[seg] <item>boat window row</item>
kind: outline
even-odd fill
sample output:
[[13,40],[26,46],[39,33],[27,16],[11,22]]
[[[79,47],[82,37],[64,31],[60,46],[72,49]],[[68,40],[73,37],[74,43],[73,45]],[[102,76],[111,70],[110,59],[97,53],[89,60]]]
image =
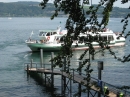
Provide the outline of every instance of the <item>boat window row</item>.
[[[108,35],[100,36],[96,35],[98,36],[82,36],[77,38],[79,39],[73,39],[74,41],[78,41],[79,43],[91,41],[96,41],[94,42],[99,41],[113,41],[114,39],[113,35]],[[64,38],[62,37],[58,38],[55,39],[60,41],[58,42],[64,42]]]
[[56,32],[45,32],[41,31],[39,34],[39,36],[49,36],[57,34]]
[[39,36],[45,36],[47,32],[41,32],[40,31]]
[[47,32],[46,36],[49,36],[57,34],[56,32]]
[[79,39],[77,40],[82,41],[91,41],[89,40],[94,41],[113,41],[114,39],[113,35],[108,35],[100,36],[96,35],[98,36],[83,36],[79,37]]

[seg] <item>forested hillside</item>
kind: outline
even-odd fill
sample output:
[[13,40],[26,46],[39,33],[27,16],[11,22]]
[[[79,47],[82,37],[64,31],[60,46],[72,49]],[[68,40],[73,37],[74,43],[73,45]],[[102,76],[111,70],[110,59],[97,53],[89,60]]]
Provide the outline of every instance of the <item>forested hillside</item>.
[[[39,5],[40,2],[24,2],[20,1],[22,2],[5,3],[0,2],[0,17],[10,17],[8,16],[15,17],[49,17],[53,14],[55,10],[54,5],[50,3],[48,4],[46,9],[43,10]],[[114,7],[114,9],[112,13],[111,12],[111,17],[124,17],[129,10],[125,8],[122,8]],[[98,16],[101,17],[103,8],[100,8],[100,11],[98,12]],[[63,12],[62,12],[58,15],[61,17],[65,17],[66,15],[65,16]],[[87,6],[86,9],[88,8]]]
[[54,8],[53,4],[48,4],[48,7],[44,10],[39,6],[39,2],[15,2],[13,3],[0,3],[0,17],[9,17],[7,16],[16,17],[42,17],[42,16],[46,17],[51,16],[53,12],[52,12]]

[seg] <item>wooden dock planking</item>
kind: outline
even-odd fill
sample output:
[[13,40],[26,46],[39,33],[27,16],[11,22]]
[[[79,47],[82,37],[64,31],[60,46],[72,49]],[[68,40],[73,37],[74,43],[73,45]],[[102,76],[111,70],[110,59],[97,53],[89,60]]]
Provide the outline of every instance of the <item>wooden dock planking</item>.
[[[53,70],[55,71],[49,70],[51,69],[39,68],[29,68],[29,72],[36,72],[40,73],[49,74],[60,75],[64,76],[68,78],[72,78],[70,79],[72,80],[83,85],[84,86],[88,85],[87,84],[87,81],[85,80],[83,76],[76,74],[72,76],[70,76],[70,74],[65,72],[59,71]],[[91,82],[92,85],[91,86],[90,88],[93,90],[98,91],[96,92],[100,92],[100,88],[95,86],[94,84],[93,86],[92,82],[95,82],[91,80],[90,82]],[[116,94],[111,91],[110,91],[108,95],[108,97],[117,97]],[[25,69],[26,71],[28,70],[26,69]],[[71,72],[71,74],[72,74],[72,73]]]
[[[43,64],[43,52],[41,48],[40,52],[41,50],[41,60],[40,64],[41,66],[39,67],[44,67],[44,68],[39,68],[37,62],[33,62],[33,60],[31,60],[31,62],[32,63],[28,62],[23,65],[25,65],[28,67],[24,69],[28,72],[26,73],[29,74],[29,72],[44,73],[46,77],[45,76],[45,81],[46,79],[47,78],[49,82],[51,80],[50,84],[52,84],[51,87],[54,88],[53,85],[54,87],[54,75],[61,75],[62,77],[62,81],[61,85],[62,89],[62,93],[61,93],[63,96],[63,91],[66,92],[63,90],[67,90],[65,88],[67,87],[68,83],[67,81],[67,84],[66,85],[66,81],[65,77],[71,79],[68,81],[72,80],[75,82],[79,83],[79,89],[80,87],[79,91],[81,96],[81,93],[80,88],[81,90],[81,85],[85,86],[87,85],[87,81],[83,78],[88,76],[84,75],[86,76],[79,75],[82,74],[82,70],[79,70],[78,74],[75,74],[75,72],[74,68],[72,73],[68,73],[58,70],[54,69],[53,66],[53,62],[50,63],[52,64],[48,64],[51,66],[51,69],[48,69],[46,68],[45,67],[46,64]],[[99,76],[98,74],[98,79],[92,78],[92,76],[89,82],[89,85],[92,90],[96,91],[94,95],[93,97],[97,96],[97,95],[95,95],[98,91],[98,94],[102,93],[101,94],[105,97],[119,97],[119,96],[116,96],[120,94],[119,93],[123,93],[125,95],[121,96],[121,94],[120,97],[125,97],[130,97],[130,92],[124,90],[120,90],[120,89],[114,86],[109,84],[102,81],[101,82],[101,78],[100,73],[102,69],[103,71],[103,64],[100,64],[104,62],[101,62],[99,60],[98,65],[98,71],[100,68],[100,72],[98,72]],[[64,63],[62,67],[63,70],[66,70],[66,57],[62,58],[64,59]],[[108,91],[109,91],[108,95],[105,95],[104,93],[105,91],[104,90],[106,86]],[[54,57],[54,53],[52,51],[51,55],[51,59],[55,58]],[[49,79],[46,75],[47,74],[51,74],[50,78]],[[70,95],[72,91],[71,90],[72,86],[71,88],[71,81],[70,84]],[[78,61],[79,63],[79,67],[81,63],[82,62],[84,62],[80,60]],[[32,68],[32,67],[34,64],[36,68]],[[100,89],[100,88],[102,89],[100,93]],[[73,70],[71,69],[69,68],[69,70]],[[99,97],[100,95],[99,94],[98,96]]]

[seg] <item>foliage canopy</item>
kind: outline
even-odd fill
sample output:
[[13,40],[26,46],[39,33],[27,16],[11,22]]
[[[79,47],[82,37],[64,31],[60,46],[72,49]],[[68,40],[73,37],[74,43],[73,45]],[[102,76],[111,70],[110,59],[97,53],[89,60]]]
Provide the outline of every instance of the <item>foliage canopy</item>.
[[[97,6],[90,5],[88,10],[84,10],[84,5],[88,4],[89,6],[89,0],[82,0],[82,3],[81,0],[54,0],[55,9],[55,13],[52,15],[51,19],[54,19],[54,17],[57,17],[59,12],[62,11],[66,14],[69,14],[68,19],[67,19],[65,28],[67,28],[68,32],[66,36],[64,36],[64,44],[62,47],[62,49],[58,55],[54,59],[56,65],[59,65],[59,67],[62,67],[62,63],[64,63],[60,60],[64,57],[68,58],[68,66],[70,66],[70,57],[74,56],[73,55],[73,53],[71,47],[73,41],[71,40],[76,39],[77,39],[79,34],[89,30],[90,29],[85,26],[88,25],[94,25],[94,30],[96,27],[97,31],[100,31],[107,26],[109,21],[110,15],[113,9],[113,4],[118,0],[101,0]],[[90,80],[90,73],[93,71],[90,69],[90,65],[91,65],[90,59],[94,59],[94,55],[98,53],[96,52],[102,52],[102,53],[107,49],[110,53],[110,54],[114,56],[114,58],[122,62],[126,62],[130,61],[130,55],[126,56],[125,56],[122,58],[118,58],[108,45],[108,42],[97,41],[99,44],[101,48],[99,51],[95,51],[92,44],[93,40],[91,35],[89,35],[89,39],[86,43],[89,47],[90,48],[84,51],[84,52],[79,59],[82,60],[87,53],[88,53],[89,58],[84,61],[81,65],[80,68],[77,68],[77,71],[81,68],[85,66],[86,66],[86,75],[88,76],[86,80],[89,82]],[[119,37],[126,33],[125,38],[127,38],[130,34],[130,30],[129,32],[125,32],[128,24],[128,18],[130,17],[130,13],[128,13],[121,21],[121,23],[125,23],[124,24],[122,32]],[[102,8],[103,5],[102,18],[102,19],[100,22],[98,19],[97,13],[100,8]],[[50,0],[42,0],[44,1],[40,3],[40,7],[41,5],[43,9],[45,8],[47,3]],[[121,1],[123,4],[128,3],[128,0],[121,0]],[[96,31],[92,30],[94,31],[92,32],[96,34]],[[71,36],[72,33],[74,33],[74,36]],[[77,45],[78,47],[78,44]],[[87,64],[89,65],[86,65]]]
[[[113,4],[117,1],[115,0],[101,0],[97,6],[95,6],[91,5],[87,11],[85,10],[84,9],[84,5],[89,4],[89,0],[83,0],[81,3],[81,0],[54,0],[54,4],[56,9],[55,8],[55,13],[52,15],[51,19],[54,19],[54,17],[57,17],[59,12],[62,11],[66,14],[69,14],[68,18],[66,22],[66,27],[68,30],[67,37],[63,38],[65,39],[65,43],[62,48],[64,52],[62,52],[63,56],[70,55],[72,52],[71,48],[72,40],[73,38],[77,38],[80,33],[84,33],[85,31],[90,30],[85,26],[89,24],[91,25],[95,25],[95,26],[99,31],[107,26],[109,21],[110,14],[113,9]],[[126,27],[128,24],[128,17],[130,17],[130,13],[128,13],[125,18],[120,21],[125,23],[121,34],[120,35],[120,36],[125,33]],[[98,21],[97,12],[103,5],[104,7],[102,14],[103,15],[102,20],[101,22]],[[47,3],[50,0],[44,0],[40,3],[40,7],[41,5],[43,9],[46,7]],[[90,48],[92,48],[94,52],[95,51],[92,46],[91,43],[92,42],[91,37],[89,41]],[[103,45],[105,46],[99,45],[104,49],[110,49],[108,46],[107,44],[107,46]],[[128,2],[128,0],[122,0],[121,2],[124,4]],[[126,39],[129,34],[129,32],[128,32],[125,37]],[[74,35],[72,38],[71,34],[74,33]],[[113,56],[115,54],[111,52],[111,50],[110,51]],[[76,27],[73,26],[76,25]],[[92,54],[94,53],[89,53]],[[102,44],[101,42],[100,44]],[[115,57],[116,59],[116,56]]]

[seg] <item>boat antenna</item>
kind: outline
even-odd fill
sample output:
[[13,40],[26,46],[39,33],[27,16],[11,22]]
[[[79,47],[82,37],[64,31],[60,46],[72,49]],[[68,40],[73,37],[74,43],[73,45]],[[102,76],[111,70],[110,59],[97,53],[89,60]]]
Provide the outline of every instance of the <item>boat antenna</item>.
[[60,22],[59,29],[61,26],[61,20]]
[[61,27],[61,22],[60,20],[60,24],[57,29],[59,30]]
[[33,34],[34,34],[33,31],[32,31],[29,38],[30,40]]

